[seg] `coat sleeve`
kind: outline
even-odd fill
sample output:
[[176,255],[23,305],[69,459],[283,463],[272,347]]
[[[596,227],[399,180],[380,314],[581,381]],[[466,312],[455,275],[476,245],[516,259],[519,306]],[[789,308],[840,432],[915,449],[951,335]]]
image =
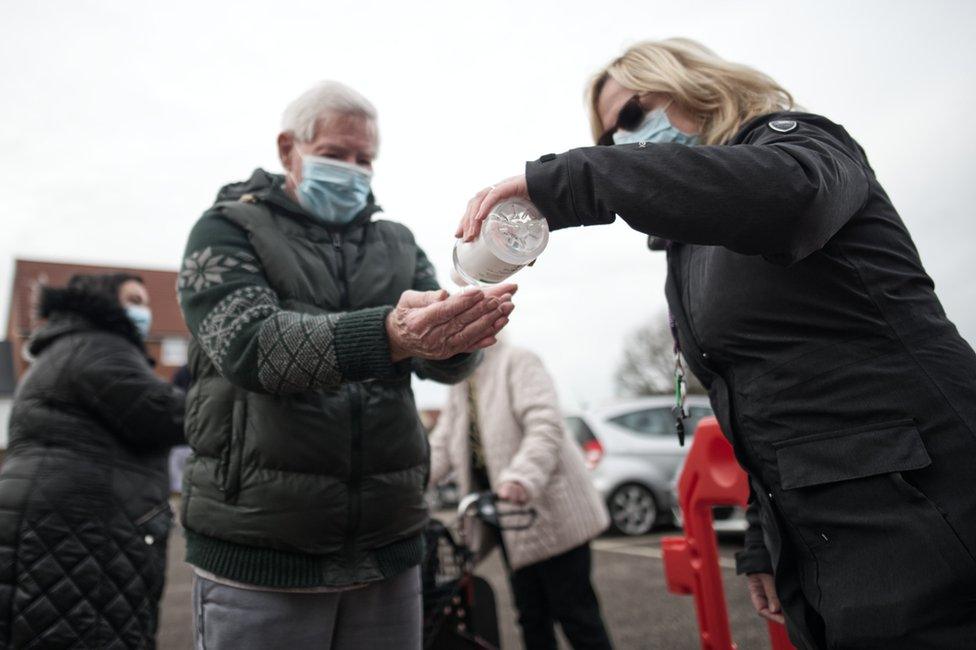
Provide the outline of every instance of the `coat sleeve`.
[[161,451],[185,442],[183,427],[185,395],[182,390],[155,376],[141,351],[127,342],[119,342],[117,336],[106,334],[85,343],[86,348],[78,353],[72,372],[76,378],[74,384],[79,402],[92,411],[98,419],[109,427],[123,443],[139,451]]
[[510,481],[521,483],[528,491],[530,500],[536,499],[543,491],[556,468],[565,439],[564,428],[554,383],[537,355],[523,350],[515,350],[506,377],[513,414],[522,429],[522,439],[518,449],[507,467],[499,473],[498,484]]
[[456,422],[457,416],[453,396],[450,395],[436,425],[429,435],[430,449],[430,463],[429,486],[435,486],[446,478],[453,469],[450,454],[451,434],[457,430]]
[[759,515],[758,504],[750,487],[750,497],[746,513],[746,518],[748,525],[744,540],[744,549],[736,554],[736,570],[737,574],[773,573],[772,561],[768,551],[765,546]]
[[[481,350],[471,353],[462,353],[443,360],[413,359],[412,364],[414,373],[422,379],[427,379],[444,384],[455,384],[465,379],[476,369],[482,358]],[[440,289],[433,264],[429,260],[424,251],[417,247],[417,257],[412,289],[418,291],[435,291]]]
[[763,256],[769,261],[785,265],[797,262],[820,248],[864,205],[870,192],[866,166],[860,155],[815,123],[797,120],[798,127],[790,133],[779,133],[763,125],[749,137],[748,143],[718,146],[688,146],[673,144],[639,144],[575,149],[558,156],[549,155],[526,165],[529,194],[553,228],[611,223],[618,216],[639,232],[683,243],[722,246],[742,254]]
[[250,391],[274,394],[297,393],[337,386],[345,382],[401,377],[408,369],[392,362],[385,322],[391,307],[380,307],[334,313],[309,310],[300,305],[283,303],[272,288],[245,231],[224,218],[216,210],[207,213],[197,222],[190,235],[178,282],[179,299],[185,320],[194,338],[222,375],[232,383]]

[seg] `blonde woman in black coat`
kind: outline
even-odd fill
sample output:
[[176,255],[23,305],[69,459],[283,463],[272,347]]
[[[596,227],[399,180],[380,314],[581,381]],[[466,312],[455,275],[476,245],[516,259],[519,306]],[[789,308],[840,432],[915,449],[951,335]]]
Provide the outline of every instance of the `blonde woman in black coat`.
[[824,117],[794,110],[791,96],[763,73],[723,60],[696,42],[675,39],[635,44],[596,75],[588,88],[593,140],[610,146],[586,147],[526,163],[525,173],[480,192],[471,202],[457,234],[471,240],[494,202],[513,195],[532,199],[554,229],[610,223],[619,217],[668,254],[667,296],[676,337],[692,370],[709,390],[712,406],[753,486],[752,527],[738,568],[749,577],[754,606],[762,616],[786,621],[793,642],[800,648],[976,648],[976,355],[946,316],[909,234],[857,142],[842,127]]

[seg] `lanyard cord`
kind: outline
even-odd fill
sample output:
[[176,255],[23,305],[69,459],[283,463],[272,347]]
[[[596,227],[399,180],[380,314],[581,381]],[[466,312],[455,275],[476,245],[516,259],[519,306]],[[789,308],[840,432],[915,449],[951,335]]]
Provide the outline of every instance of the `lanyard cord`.
[[673,313],[669,311],[668,317],[670,329],[673,341],[674,365],[674,390],[675,402],[672,409],[675,419],[675,428],[680,446],[684,446],[685,438],[685,428],[684,419],[688,417],[688,413],[685,407],[685,400],[687,388],[681,356],[681,351],[676,323]]
[[[675,418],[675,428],[680,446],[684,446],[685,438],[685,428],[684,419],[688,417],[688,413],[685,407],[685,399],[687,388],[681,357],[681,351],[676,321],[673,313],[669,309],[668,316],[669,326],[673,341],[674,369],[673,373],[675,402],[672,411]],[[668,252],[669,258],[674,244],[673,240],[663,240],[657,245]]]

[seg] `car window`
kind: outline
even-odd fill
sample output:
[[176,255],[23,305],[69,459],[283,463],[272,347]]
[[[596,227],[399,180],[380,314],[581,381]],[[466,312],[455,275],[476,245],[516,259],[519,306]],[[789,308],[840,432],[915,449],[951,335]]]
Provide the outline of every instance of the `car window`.
[[689,416],[685,422],[686,431],[693,434],[700,420],[705,417],[711,416],[714,413],[710,407],[700,406],[693,406],[688,408]]
[[582,418],[574,416],[570,416],[565,418],[567,428],[580,445],[583,445],[587,442],[595,439],[593,432]]
[[608,421],[637,433],[650,436],[657,436],[672,435],[674,431],[674,419],[669,408],[662,408],[647,409],[630,412],[612,418]]
[[[611,418],[611,422],[637,433],[652,436],[670,436],[675,434],[675,421],[671,409],[666,407],[635,411]],[[702,418],[712,415],[712,408],[704,406],[693,406],[688,408],[689,416],[685,421],[685,429],[689,434],[693,433],[698,423]]]

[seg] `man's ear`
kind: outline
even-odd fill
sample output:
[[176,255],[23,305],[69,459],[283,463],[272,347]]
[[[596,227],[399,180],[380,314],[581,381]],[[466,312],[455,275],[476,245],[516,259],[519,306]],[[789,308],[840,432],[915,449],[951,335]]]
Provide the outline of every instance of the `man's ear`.
[[291,158],[295,145],[295,141],[294,134],[290,132],[280,132],[277,138],[277,142],[279,158],[283,168],[288,172],[291,168]]

